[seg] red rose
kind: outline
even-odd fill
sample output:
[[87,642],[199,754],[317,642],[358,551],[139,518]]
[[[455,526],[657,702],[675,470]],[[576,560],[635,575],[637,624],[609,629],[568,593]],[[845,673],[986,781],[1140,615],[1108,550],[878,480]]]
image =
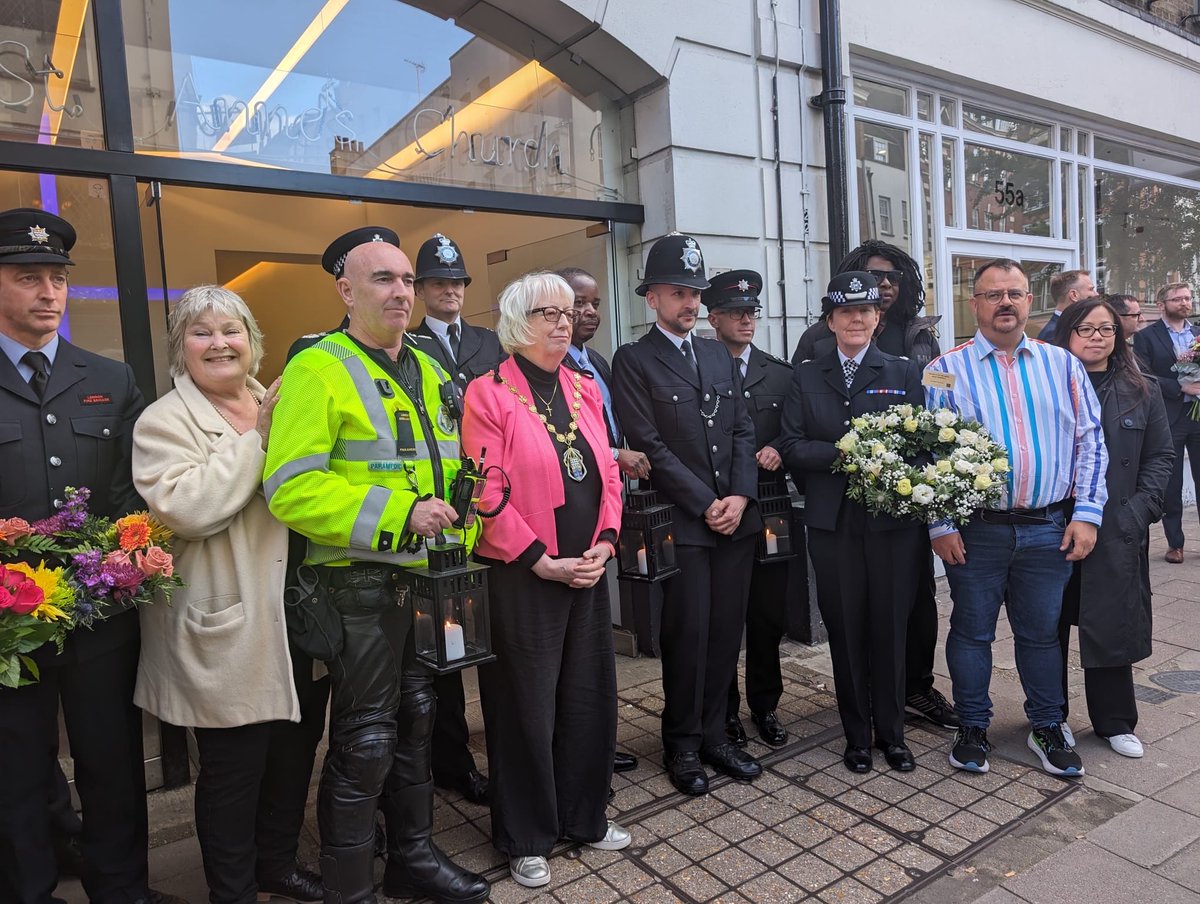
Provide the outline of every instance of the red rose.
[[19,615],[27,615],[39,607],[44,601],[44,594],[34,581],[15,571],[10,571],[0,566],[0,610],[7,610]]

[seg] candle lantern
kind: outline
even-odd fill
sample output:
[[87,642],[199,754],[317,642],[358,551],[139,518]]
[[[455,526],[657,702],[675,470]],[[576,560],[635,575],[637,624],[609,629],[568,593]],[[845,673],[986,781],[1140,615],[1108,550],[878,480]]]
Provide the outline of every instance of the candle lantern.
[[408,582],[407,595],[412,605],[415,653],[422,664],[438,674],[446,674],[495,660],[491,649],[486,566],[467,561],[465,545],[457,543],[427,546],[428,562],[426,567],[406,570]]
[[794,556],[791,527],[791,502],[785,480],[759,482],[758,508],[765,527],[758,537],[756,552],[756,562],[767,563],[792,559]]
[[657,494],[653,489],[627,490],[619,540],[619,563],[618,580],[647,583],[656,583],[678,573],[671,517],[673,506],[659,501]]

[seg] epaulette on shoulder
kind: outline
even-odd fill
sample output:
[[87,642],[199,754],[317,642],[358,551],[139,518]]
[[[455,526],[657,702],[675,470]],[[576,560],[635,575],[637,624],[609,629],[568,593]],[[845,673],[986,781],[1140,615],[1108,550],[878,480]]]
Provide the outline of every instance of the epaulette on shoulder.
[[764,356],[770,361],[774,363],[785,367],[789,369],[793,369],[791,363],[768,352],[764,352]]

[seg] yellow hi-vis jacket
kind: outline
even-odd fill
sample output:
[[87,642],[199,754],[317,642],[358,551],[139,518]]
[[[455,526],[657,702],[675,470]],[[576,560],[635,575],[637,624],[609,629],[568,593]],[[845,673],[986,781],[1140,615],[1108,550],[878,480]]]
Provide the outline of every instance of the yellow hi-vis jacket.
[[416,539],[407,527],[410,514],[418,500],[432,496],[448,501],[450,487],[461,465],[457,426],[442,404],[439,388],[450,379],[430,357],[410,349],[421,370],[421,399],[415,403],[396,380],[344,333],[333,333],[296,355],[285,368],[279,401],[273,414],[264,475],[264,491],[272,514],[309,540],[306,564],[341,566],[365,560],[416,568],[427,561],[423,546],[410,553],[403,548]]

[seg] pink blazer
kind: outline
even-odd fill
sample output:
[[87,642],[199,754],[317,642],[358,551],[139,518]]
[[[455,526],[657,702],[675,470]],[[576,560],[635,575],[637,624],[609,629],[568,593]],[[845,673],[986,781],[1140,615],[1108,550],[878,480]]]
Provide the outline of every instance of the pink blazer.
[[[549,436],[546,426],[504,385],[490,374],[473,379],[466,391],[462,441],[467,454],[477,461],[481,448],[486,449],[485,466],[498,465],[508,474],[512,489],[509,503],[497,517],[483,520],[483,532],[476,549],[483,556],[511,563],[537,539],[546,545],[548,555],[557,555],[555,510],[564,504],[564,475],[559,444]],[[603,486],[598,519],[592,535],[593,545],[601,532],[620,529],[622,483],[619,468],[611,456],[600,393],[593,380],[581,379],[582,400],[576,442],[587,441],[600,468]],[[499,364],[499,372],[528,399],[533,397],[527,381],[512,357]],[[493,510],[500,501],[503,480],[494,472],[489,477],[479,508]],[[573,397],[573,372],[564,367],[560,369],[560,385],[567,398]]]

